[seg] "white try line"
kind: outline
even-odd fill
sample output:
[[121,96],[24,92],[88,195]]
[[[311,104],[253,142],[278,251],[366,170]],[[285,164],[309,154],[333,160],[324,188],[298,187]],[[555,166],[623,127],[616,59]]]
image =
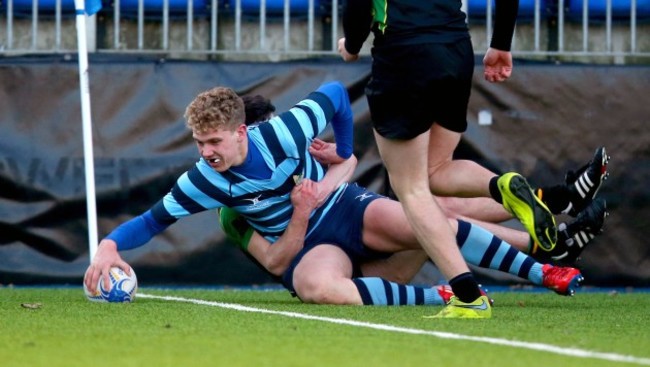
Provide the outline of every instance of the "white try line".
[[245,306],[239,304],[225,303],[169,296],[161,296],[146,294],[138,294],[137,297],[189,303],[248,312],[271,314],[295,318],[368,328],[379,330],[411,334],[428,335],[444,339],[464,340],[547,352],[574,357],[598,359],[617,362],[625,362],[643,365],[650,365],[650,359],[612,353],[597,352],[574,348],[565,348],[547,344],[526,342],[496,338],[473,336],[451,333],[402,327],[351,320],[317,316],[299,313],[264,309]]

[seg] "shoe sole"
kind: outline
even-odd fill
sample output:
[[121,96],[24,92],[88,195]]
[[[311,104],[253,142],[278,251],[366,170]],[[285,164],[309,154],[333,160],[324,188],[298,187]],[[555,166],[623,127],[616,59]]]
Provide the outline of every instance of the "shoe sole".
[[596,189],[591,197],[592,201],[595,198],[599,191],[603,183],[609,176],[609,172],[607,169],[610,158],[610,157],[607,153],[605,147],[602,147],[601,150],[601,160],[600,158],[601,164],[601,171],[598,184],[596,188]]
[[603,228],[605,220],[609,214],[607,207],[606,201],[601,199],[596,199],[584,210],[589,210],[590,207],[597,206],[593,210],[595,213],[592,223],[595,226],[588,225],[584,228],[579,230],[571,237],[580,250],[580,253],[595,237],[595,236],[603,232]]
[[[586,171],[579,175],[573,185],[579,196],[584,200],[584,204],[580,207],[575,208],[572,210],[575,215],[589,205],[592,200],[596,197],[604,181],[608,178],[609,174],[606,168],[611,157],[607,154],[605,147],[597,148],[593,161],[588,165],[592,165],[595,162],[600,161],[600,175],[598,178],[597,182],[592,182],[587,172],[589,169],[588,167]],[[591,194],[590,192],[595,186],[595,190]]]
[[561,253],[557,253],[562,246],[560,241],[555,250],[556,254],[552,255],[551,258],[555,263],[569,264],[573,264],[578,261],[582,252],[586,246],[594,240],[595,236],[603,232],[604,223],[609,214],[606,201],[602,199],[594,199],[590,205],[585,210],[592,210],[595,214],[590,222],[593,226],[589,224],[583,226],[577,231],[573,230],[569,234],[566,222],[558,225],[558,232],[564,232],[566,239],[564,243],[564,251]]
[[569,296],[574,296],[575,292],[581,285],[584,280],[584,278],[582,275],[578,274],[570,281],[565,292],[563,293],[558,292],[558,294]]
[[[532,191],[528,183],[522,176],[517,174],[512,176],[507,184],[507,188],[499,187],[502,195],[504,206],[510,213],[519,219],[526,228],[540,248],[545,251],[550,251],[555,247],[557,240],[557,231],[555,219],[551,212],[546,206]],[[527,213],[522,214],[517,212],[515,207],[526,208]],[[527,217],[532,217],[533,223],[528,223]],[[532,230],[528,227],[532,224]]]
[[587,225],[586,227],[590,229],[593,234],[597,234],[602,233],[605,220],[609,215],[607,208],[607,204],[606,200],[602,199],[594,199],[590,205],[585,208],[584,211],[591,210],[592,215],[586,214],[592,217],[590,221],[595,226]]

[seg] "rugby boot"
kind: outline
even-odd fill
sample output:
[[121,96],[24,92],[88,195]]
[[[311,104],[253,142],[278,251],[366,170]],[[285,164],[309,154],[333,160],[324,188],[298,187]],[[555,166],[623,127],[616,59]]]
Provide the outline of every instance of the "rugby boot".
[[551,251],[555,247],[557,240],[557,231],[555,219],[553,215],[548,208],[534,193],[524,177],[514,172],[510,172],[500,176],[497,181],[498,188],[502,196],[502,200],[504,208],[521,222],[536,244],[544,251]]
[[590,204],[597,194],[603,183],[608,178],[609,174],[607,167],[610,157],[607,153],[605,147],[601,147],[596,150],[591,161],[576,171],[568,171],[565,177],[565,184],[568,188],[570,195],[570,204],[563,212],[574,217],[578,215]]
[[489,298],[485,295],[478,298],[474,301],[470,303],[461,302],[454,294],[450,299],[446,306],[437,314],[430,316],[424,316],[424,318],[491,318],[491,307]]
[[569,296],[573,296],[575,292],[580,286],[584,279],[582,275],[578,269],[570,267],[566,267],[554,266],[546,263],[542,268],[542,285],[561,295]]
[[[441,297],[445,305],[446,304],[450,302],[451,298],[455,295],[452,290],[451,286],[447,285],[441,285],[436,287],[436,289],[438,293]],[[490,298],[488,294],[488,290],[483,288],[480,284],[479,289],[482,296],[484,296],[488,297],[489,302],[492,307],[494,304],[494,300]]]

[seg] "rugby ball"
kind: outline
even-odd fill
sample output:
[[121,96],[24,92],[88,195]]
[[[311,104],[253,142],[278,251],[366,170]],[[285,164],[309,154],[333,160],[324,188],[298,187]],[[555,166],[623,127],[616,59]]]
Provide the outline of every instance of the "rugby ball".
[[134,301],[138,286],[136,274],[131,267],[131,276],[118,267],[112,267],[109,272],[110,285],[110,289],[105,289],[104,285],[103,278],[100,278],[98,284],[97,289],[93,294],[89,291],[84,282],[84,292],[88,300],[95,302],[126,303]]

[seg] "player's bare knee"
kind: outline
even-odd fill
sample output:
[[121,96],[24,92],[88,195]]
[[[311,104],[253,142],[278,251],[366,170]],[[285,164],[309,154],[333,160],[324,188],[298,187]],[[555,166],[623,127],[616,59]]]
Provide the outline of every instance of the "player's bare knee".
[[296,287],[296,291],[301,300],[306,303],[321,304],[347,304],[347,302],[344,295],[337,291],[337,287],[333,286],[333,280],[319,279],[320,280],[311,279],[313,280],[300,282]]
[[319,299],[318,295],[321,291],[320,288],[322,287],[321,282],[318,278],[310,276],[305,276],[303,277],[294,277],[294,288],[296,292],[302,301],[306,303],[318,303]]

